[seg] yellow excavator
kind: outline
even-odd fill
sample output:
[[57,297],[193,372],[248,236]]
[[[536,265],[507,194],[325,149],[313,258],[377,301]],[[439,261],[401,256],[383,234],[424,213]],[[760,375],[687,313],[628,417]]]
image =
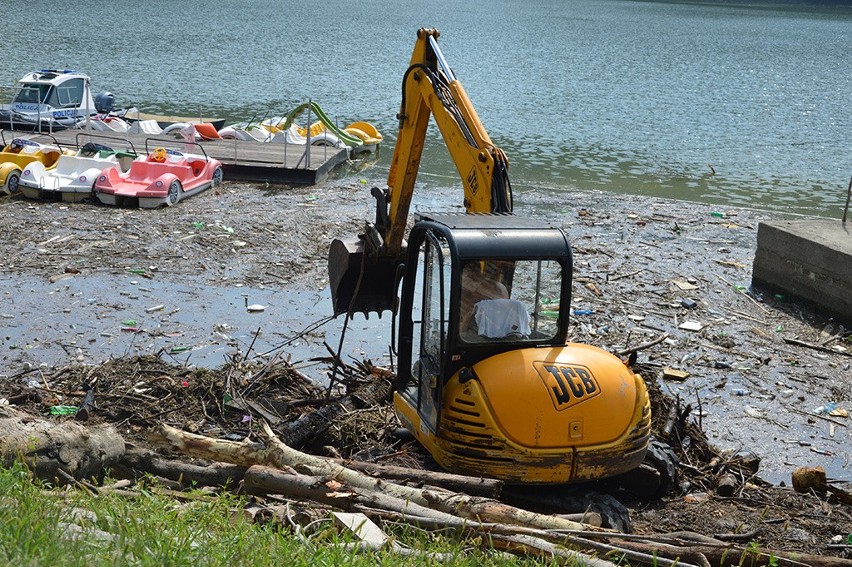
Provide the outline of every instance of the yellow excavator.
[[[567,234],[543,219],[514,216],[507,157],[490,139],[465,92],[438,47],[438,30],[420,28],[411,60],[403,78],[398,134],[388,178],[388,190],[372,189],[377,205],[375,222],[367,222],[358,238],[333,240],[329,253],[329,274],[335,315],[392,311],[397,328],[398,377],[394,395],[395,410],[402,423],[445,470],[500,479],[512,484],[561,484],[601,479],[631,471],[643,462],[649,443],[651,420],[649,397],[644,380],[623,360],[594,346],[567,342],[572,281],[572,254]],[[409,230],[409,210],[430,117],[434,117],[462,180],[466,214],[419,215]]]

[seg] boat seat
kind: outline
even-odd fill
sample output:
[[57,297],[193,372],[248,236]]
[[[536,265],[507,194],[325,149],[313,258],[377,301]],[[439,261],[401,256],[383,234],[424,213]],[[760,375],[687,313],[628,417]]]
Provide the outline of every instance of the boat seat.
[[59,149],[47,148],[42,151],[44,156],[42,160],[46,167],[49,167],[55,164],[59,159],[62,153]]
[[189,165],[191,169],[194,176],[200,175],[204,169],[206,162],[202,160],[198,160],[190,163]]
[[155,120],[140,120],[132,123],[128,131],[130,133],[139,133],[155,135],[161,134],[163,130]]
[[210,123],[194,123],[196,133],[204,140],[209,140],[222,139],[215,127]]

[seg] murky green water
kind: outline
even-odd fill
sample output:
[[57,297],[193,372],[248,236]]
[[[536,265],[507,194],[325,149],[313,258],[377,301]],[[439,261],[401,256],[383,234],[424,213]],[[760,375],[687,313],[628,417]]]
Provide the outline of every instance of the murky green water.
[[[237,121],[268,111],[280,115],[310,98],[343,123],[363,118],[376,124],[388,139],[377,165],[360,173],[371,183],[382,183],[390,158],[402,78],[419,26],[432,26],[442,30],[441,47],[471,97],[493,140],[509,153],[514,190],[522,200],[524,189],[551,190],[557,200],[564,188],[598,189],[835,216],[840,215],[852,169],[852,8],[807,6],[761,7],[598,0],[496,0],[485,3],[439,0],[419,2],[258,2],[250,0],[204,3],[115,0],[94,10],[66,0],[52,2],[50,27],[34,26],[34,13],[28,4],[15,0],[4,13],[7,45],[0,68],[0,85],[11,85],[26,72],[43,67],[76,68],[91,74],[95,88],[111,90],[121,105],[135,105],[152,112],[217,115]],[[457,177],[435,128],[424,155],[421,180],[430,190],[455,187]]]

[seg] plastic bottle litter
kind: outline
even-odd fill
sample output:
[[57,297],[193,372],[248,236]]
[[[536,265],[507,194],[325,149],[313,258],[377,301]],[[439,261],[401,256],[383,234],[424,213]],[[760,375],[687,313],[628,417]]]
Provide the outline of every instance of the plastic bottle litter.
[[732,390],[732,393],[737,396],[744,396],[748,395],[749,392],[747,390],[740,388],[736,388]]
[[76,414],[78,410],[78,406],[61,405],[57,405],[50,408],[50,415],[72,415]]
[[814,413],[818,415],[826,414],[831,412],[838,408],[838,403],[830,402],[816,408],[815,407]]
[[711,217],[718,218],[725,218],[726,214],[724,212],[716,211],[712,211],[710,214]]
[[589,309],[576,309],[571,312],[575,315],[589,315],[593,314],[593,310]]

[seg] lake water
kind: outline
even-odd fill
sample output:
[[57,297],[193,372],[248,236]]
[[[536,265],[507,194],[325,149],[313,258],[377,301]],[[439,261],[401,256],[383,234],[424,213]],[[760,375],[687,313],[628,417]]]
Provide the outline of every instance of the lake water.
[[[57,0],[51,4],[51,26],[33,28],[33,13],[22,1],[6,0],[4,12],[7,45],[0,68],[0,85],[10,86],[28,71],[49,67],[79,69],[91,74],[95,90],[113,91],[119,105],[134,105],[151,112],[225,117],[231,121],[246,120],[256,113],[282,114],[311,98],[342,124],[361,119],[375,123],[387,140],[377,162],[357,175],[372,184],[384,183],[395,134],[402,76],[408,63],[419,26],[440,28],[442,50],[470,96],[491,137],[508,155],[517,200],[528,190],[552,192],[556,200],[564,188],[599,189],[712,203],[716,207],[740,205],[839,217],[852,168],[852,7],[807,5],[761,6],[597,0],[497,0],[475,3],[452,0],[413,2],[259,2],[252,0],[203,3],[114,0],[100,10],[81,9],[78,2]],[[424,156],[420,179],[427,191],[457,191],[457,175],[434,126]]]

